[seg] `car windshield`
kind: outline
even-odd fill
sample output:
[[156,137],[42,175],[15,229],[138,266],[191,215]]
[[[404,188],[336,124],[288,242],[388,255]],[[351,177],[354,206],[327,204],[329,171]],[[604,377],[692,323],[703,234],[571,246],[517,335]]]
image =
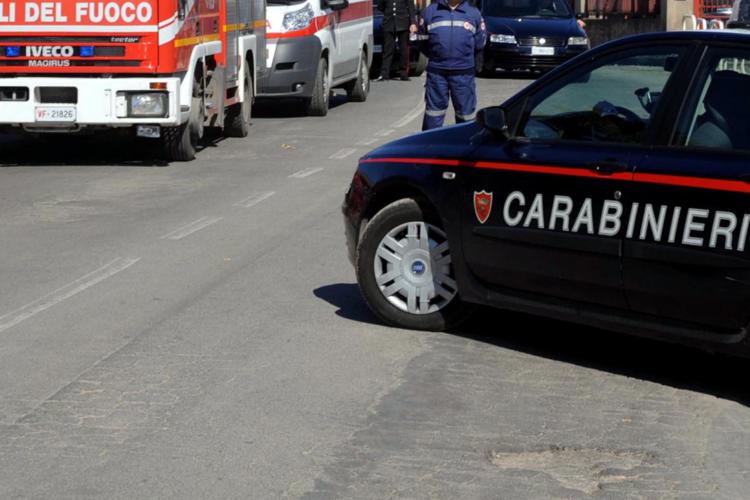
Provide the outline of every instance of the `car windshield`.
[[572,13],[565,0],[484,0],[482,4],[485,17],[535,18],[544,18],[548,17],[563,18],[568,18],[572,17]]

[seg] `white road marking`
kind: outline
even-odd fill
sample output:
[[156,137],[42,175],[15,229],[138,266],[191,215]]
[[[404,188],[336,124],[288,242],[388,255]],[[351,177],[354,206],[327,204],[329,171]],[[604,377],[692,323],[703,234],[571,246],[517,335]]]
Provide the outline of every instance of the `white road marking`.
[[357,150],[353,148],[344,148],[335,153],[329,157],[329,159],[338,160],[344,159],[345,158],[356,152]]
[[415,108],[402,118],[396,122],[391,125],[392,128],[401,128],[407,125],[422,115],[424,111],[424,103],[420,101],[420,102]]
[[376,137],[365,141],[361,141],[357,143],[357,145],[364,146],[368,146],[372,145],[380,139],[379,137]]
[[321,167],[314,168],[312,167],[310,168],[304,169],[288,176],[290,178],[304,178],[325,170]]
[[254,194],[235,204],[233,206],[244,208],[250,208],[275,195],[275,192],[271,191],[270,192],[258,193]]
[[214,218],[203,217],[171,232],[161,237],[160,239],[179,240],[184,238],[221,220],[222,220],[222,217],[212,217]]
[[375,133],[375,136],[380,137],[385,137],[390,135],[395,132],[394,131],[393,129],[385,129],[387,130],[382,130],[378,132]]
[[123,271],[138,262],[140,258],[118,258],[92,272],[36,300],[0,317],[0,333],[34,316],[95,285]]

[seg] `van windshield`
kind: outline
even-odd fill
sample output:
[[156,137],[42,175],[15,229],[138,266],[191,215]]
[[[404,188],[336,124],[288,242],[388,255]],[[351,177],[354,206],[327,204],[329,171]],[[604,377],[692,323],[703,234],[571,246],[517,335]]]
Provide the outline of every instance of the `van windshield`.
[[573,15],[565,0],[483,0],[482,4],[483,8],[483,13],[486,17],[533,18],[546,18],[550,17],[559,18],[571,18]]

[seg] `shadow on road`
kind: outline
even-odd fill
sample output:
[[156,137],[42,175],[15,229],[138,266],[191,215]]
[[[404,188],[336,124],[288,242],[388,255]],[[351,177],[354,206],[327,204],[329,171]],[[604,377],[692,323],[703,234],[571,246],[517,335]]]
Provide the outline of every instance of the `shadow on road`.
[[[750,406],[750,363],[747,359],[707,353],[691,347],[663,342],[537,317],[482,307],[468,322],[450,334],[484,343],[553,360],[656,383],[680,389],[704,393]],[[339,308],[336,314],[347,319],[373,324],[381,324],[365,305],[356,284],[336,284],[315,289],[315,295]]]
[[[99,134],[87,135],[50,134],[34,136],[7,134],[0,135],[0,167],[54,167],[77,166],[140,167],[164,167],[174,163],[162,159],[163,155],[156,140],[139,139],[127,134],[112,132],[104,132]],[[215,147],[224,140],[221,135],[207,131],[206,136],[197,149],[198,158],[204,149]]]
[[537,317],[483,308],[469,322],[452,334],[489,344],[555,360],[670,386],[676,388],[704,393],[750,406],[750,386],[746,382],[750,377],[750,363],[747,359],[708,353],[695,348]]
[[361,296],[358,285],[345,283],[339,283],[318,288],[313,291],[314,295],[319,298],[338,308],[336,315],[349,320],[370,324],[383,325],[370,310],[364,302]]
[[[258,98],[253,108],[253,117],[261,119],[270,118],[307,118],[301,99],[292,98],[276,99],[270,99]],[[329,111],[348,102],[347,96],[341,93],[337,93],[330,97],[329,106]]]

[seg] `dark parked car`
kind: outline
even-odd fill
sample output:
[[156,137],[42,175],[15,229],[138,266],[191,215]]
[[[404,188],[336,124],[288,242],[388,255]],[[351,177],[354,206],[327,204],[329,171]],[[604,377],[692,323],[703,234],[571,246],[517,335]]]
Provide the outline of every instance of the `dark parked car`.
[[[378,77],[381,73],[383,42],[382,25],[383,17],[383,13],[375,8],[373,10],[374,36],[374,43],[373,58],[370,75],[373,79]],[[428,62],[426,57],[421,53],[418,41],[412,41],[410,44],[410,69],[409,74],[412,76],[421,76],[424,72]],[[400,59],[398,44],[395,44],[395,52],[391,69],[391,73],[397,72]]]
[[750,98],[750,32],[715,30],[650,34],[623,39],[601,46],[545,75],[500,106],[480,110],[476,121],[414,135],[380,147],[361,158],[343,206],[349,252],[364,299],[381,320],[400,327],[439,330],[455,327],[471,312],[473,304],[482,304],[635,334],[697,344],[710,349],[750,355]]
[[727,27],[731,29],[750,29],[750,0],[735,0],[730,18]]
[[482,73],[492,74],[496,69],[511,70],[519,69],[547,71],[590,48],[589,40],[585,32],[579,25],[571,9],[567,0],[482,0],[477,2],[484,18],[489,36],[487,45],[478,63],[478,68]]

